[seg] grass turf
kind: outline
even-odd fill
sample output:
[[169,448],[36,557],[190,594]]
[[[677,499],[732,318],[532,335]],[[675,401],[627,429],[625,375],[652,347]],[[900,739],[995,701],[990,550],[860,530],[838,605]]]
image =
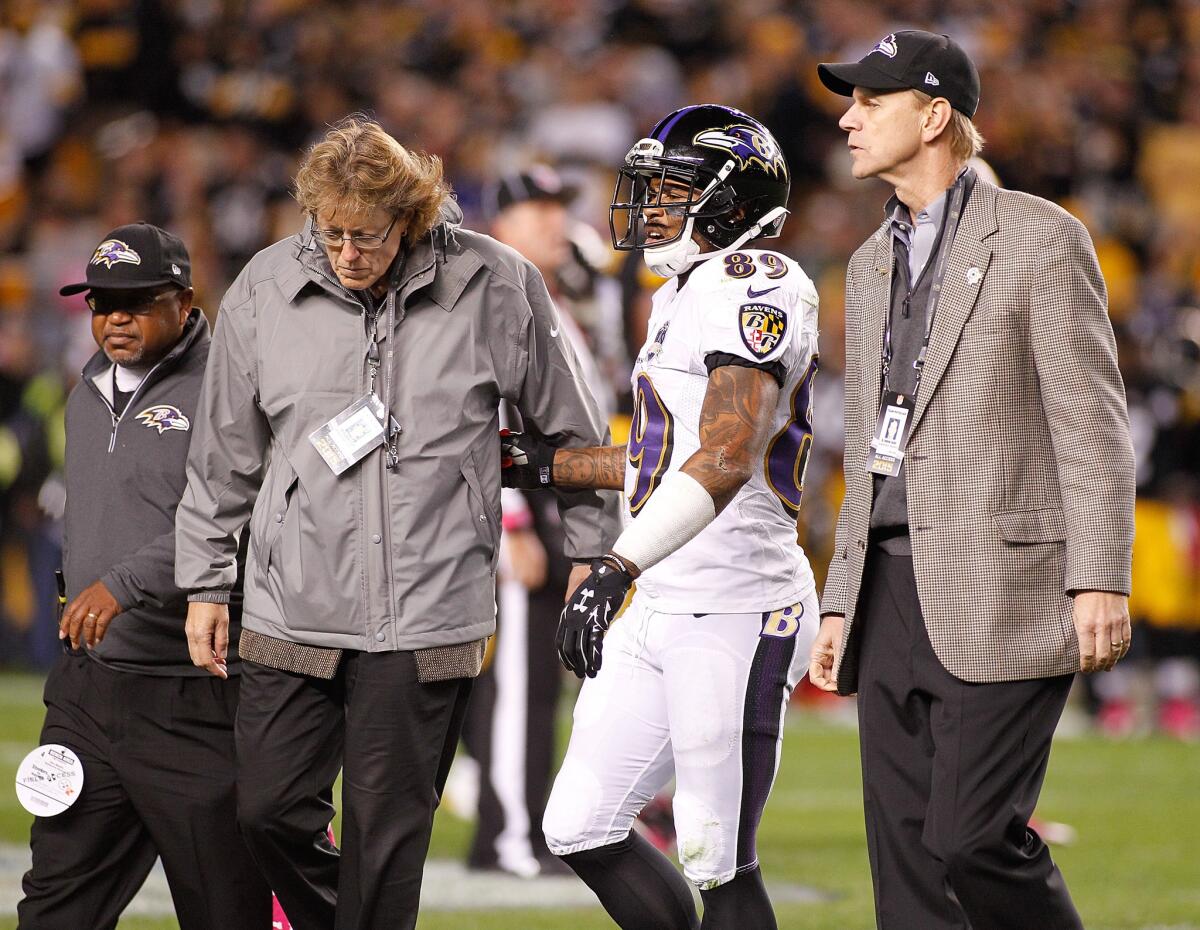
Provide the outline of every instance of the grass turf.
[[[1119,743],[1084,737],[1057,741],[1039,813],[1043,818],[1068,822],[1079,831],[1077,844],[1054,850],[1089,930],[1200,930],[1200,877],[1195,850],[1200,834],[1200,747],[1151,738]],[[778,906],[779,926],[788,930],[865,930],[874,924],[862,821],[858,758],[855,733],[803,712],[790,717],[780,774],[760,831],[759,849],[768,881],[787,881],[815,887],[834,896],[828,903]],[[427,912],[419,920],[419,930],[611,930],[613,925],[598,907],[590,910],[531,910]],[[40,680],[29,676],[0,675],[0,777],[10,786],[18,760],[35,744],[41,721]],[[460,857],[469,839],[469,824],[443,813],[435,826],[431,856]],[[10,789],[0,790],[0,843],[27,843],[29,820]],[[126,918],[120,930],[166,930],[178,927],[172,919]],[[14,902],[0,902],[0,930],[15,927]]]

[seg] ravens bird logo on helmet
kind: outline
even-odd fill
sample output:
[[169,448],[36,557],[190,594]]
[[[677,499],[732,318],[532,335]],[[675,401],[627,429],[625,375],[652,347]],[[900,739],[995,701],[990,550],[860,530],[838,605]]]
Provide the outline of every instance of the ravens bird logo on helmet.
[[770,135],[765,135],[753,126],[738,124],[719,129],[710,129],[698,133],[693,141],[698,145],[712,147],[729,152],[738,162],[738,167],[744,169],[753,164],[759,165],[769,173],[787,178],[787,166],[777,143]]

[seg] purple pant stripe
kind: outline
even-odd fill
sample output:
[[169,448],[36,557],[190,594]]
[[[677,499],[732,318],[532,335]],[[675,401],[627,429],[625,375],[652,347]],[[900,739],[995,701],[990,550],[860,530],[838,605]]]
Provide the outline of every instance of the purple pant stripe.
[[[780,731],[782,710],[787,690],[787,679],[795,649],[795,637],[761,636],[748,677],[743,721],[742,752],[743,783],[738,836],[737,867],[741,868],[755,861],[757,829],[776,773],[776,752]],[[770,614],[763,614],[764,625]]]

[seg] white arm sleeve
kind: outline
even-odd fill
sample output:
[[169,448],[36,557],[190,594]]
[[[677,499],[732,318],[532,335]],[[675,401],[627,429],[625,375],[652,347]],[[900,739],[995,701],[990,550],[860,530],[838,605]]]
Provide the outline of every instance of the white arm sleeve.
[[613,553],[637,566],[638,570],[645,571],[680,548],[696,536],[716,518],[715,502],[707,490],[691,476],[681,471],[675,471],[667,474],[633,521],[621,534],[612,548]]

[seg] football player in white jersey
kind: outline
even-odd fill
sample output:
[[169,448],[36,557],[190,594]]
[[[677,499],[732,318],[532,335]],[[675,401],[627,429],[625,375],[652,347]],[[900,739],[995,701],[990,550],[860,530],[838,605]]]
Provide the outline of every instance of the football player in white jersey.
[[[646,341],[633,368],[635,411],[628,446],[556,450],[548,440],[519,434],[504,438],[504,481],[512,486],[624,490],[630,519],[621,536],[567,601],[557,633],[560,657],[584,682],[577,702],[570,745],[542,823],[548,844],[588,884],[620,927],[662,930],[777,927],[754,849],[757,827],[777,770],[786,704],[803,673],[820,618],[812,573],[797,539],[796,523],[811,435],[812,386],[817,366],[817,296],[812,282],[795,263],[775,252],[752,247],[754,240],[780,234],[790,185],[787,165],[771,132],[745,112],[703,104],[671,113],[629,151],[609,211],[615,248],[642,250],[649,267],[669,279],[654,296]],[[639,811],[674,776],[677,781],[673,804],[683,873],[700,888],[704,912],[701,924],[688,886],[666,857],[630,829]],[[636,579],[636,591],[617,623],[609,628]]]

